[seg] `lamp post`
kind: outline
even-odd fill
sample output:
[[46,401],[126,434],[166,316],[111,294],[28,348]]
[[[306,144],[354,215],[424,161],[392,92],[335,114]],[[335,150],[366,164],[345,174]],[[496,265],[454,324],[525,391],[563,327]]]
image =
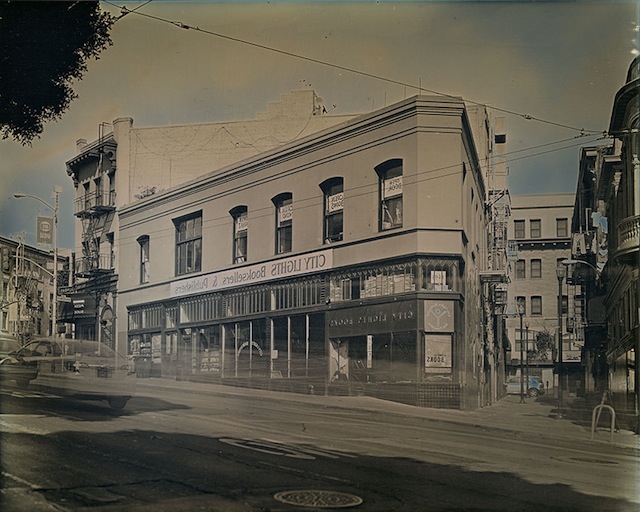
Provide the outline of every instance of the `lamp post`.
[[565,259],[560,262],[566,267],[567,267],[574,264],[581,264],[585,265],[589,267],[594,271],[596,275],[596,279],[598,279],[600,271],[592,264],[586,261],[573,259]]
[[525,403],[524,392],[524,384],[523,361],[523,341],[522,337],[523,329],[523,323],[524,307],[521,301],[518,305],[518,312],[520,319],[520,374],[520,403]]
[[58,218],[59,196],[61,189],[55,186],[54,190],[55,198],[55,202],[53,206],[39,197],[33,195],[21,193],[14,193],[14,198],[24,198],[26,197],[34,199],[42,203],[53,212],[53,255],[54,259],[53,266],[53,299],[51,319],[52,320],[51,333],[52,337],[57,335],[57,279],[58,275],[57,260],[57,230]]
[[562,284],[565,272],[565,268],[562,266],[557,266],[556,273],[558,281],[558,296],[557,300],[558,326],[557,330],[558,350],[558,413],[557,417],[558,419],[562,418],[563,400],[563,353],[562,330]]
[[526,366],[526,377],[527,389],[530,384],[529,365],[528,339],[529,328],[529,324],[527,321],[525,324],[525,344]]

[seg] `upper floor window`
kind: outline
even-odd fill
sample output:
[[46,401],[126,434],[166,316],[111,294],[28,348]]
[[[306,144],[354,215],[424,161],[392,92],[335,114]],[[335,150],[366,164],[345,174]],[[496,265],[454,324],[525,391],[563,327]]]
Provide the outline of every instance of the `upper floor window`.
[[566,218],[558,218],[560,219],[556,219],[556,233],[557,237],[567,237],[568,235],[568,219]]
[[343,178],[338,177],[327,180],[320,185],[324,196],[324,240],[326,244],[343,240],[343,213],[344,205]]
[[540,238],[541,236],[541,220],[539,219],[534,219],[530,220],[530,237],[533,238]]
[[531,299],[531,315],[535,315],[537,316],[542,315],[542,297],[540,296],[532,296]]
[[542,260],[540,259],[532,259],[530,263],[530,277],[533,278],[541,278],[542,276]]
[[525,260],[516,260],[516,279],[525,279],[526,277],[526,273]]
[[145,235],[138,238],[139,249],[140,255],[140,284],[148,283],[150,278],[150,269],[149,246],[149,237]]
[[527,314],[526,309],[526,297],[522,296],[516,296],[515,299],[516,308],[516,312],[519,316],[519,314],[525,315]]
[[514,223],[514,234],[515,238],[525,238],[525,221],[523,220],[515,220]]
[[199,271],[201,270],[202,248],[202,211],[195,214],[174,220],[176,231],[176,275],[186,274]]
[[248,211],[246,206],[238,206],[230,211],[233,221],[233,263],[242,263],[246,261],[247,257],[248,227]]
[[272,200],[274,204],[276,212],[276,254],[286,253],[292,251],[292,230],[293,214],[292,193],[281,193]]
[[379,215],[379,230],[385,230],[395,228],[402,227],[403,223],[403,168],[401,159],[393,159],[379,165],[375,169],[379,177],[380,210]]

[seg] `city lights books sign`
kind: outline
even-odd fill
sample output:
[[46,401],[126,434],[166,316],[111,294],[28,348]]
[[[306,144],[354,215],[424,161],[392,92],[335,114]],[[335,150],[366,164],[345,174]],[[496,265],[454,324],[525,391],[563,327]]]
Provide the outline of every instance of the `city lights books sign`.
[[270,280],[301,275],[309,273],[315,273],[332,268],[332,250],[326,250],[275,260],[262,263],[213,273],[172,282],[170,286],[170,297],[179,297],[199,293],[212,292],[230,288],[261,283]]

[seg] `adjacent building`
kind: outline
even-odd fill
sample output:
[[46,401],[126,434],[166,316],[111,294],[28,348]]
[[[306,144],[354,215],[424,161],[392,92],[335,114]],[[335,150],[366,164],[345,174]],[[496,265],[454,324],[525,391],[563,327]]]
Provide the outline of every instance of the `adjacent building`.
[[577,307],[571,311],[568,321],[573,327],[577,339],[582,340],[582,363],[585,369],[585,393],[588,400],[599,402],[604,391],[608,389],[608,375],[606,354],[608,342],[606,314],[604,303],[606,293],[607,275],[605,271],[609,258],[609,226],[607,216],[608,189],[612,183],[612,178],[620,167],[620,143],[582,147],[580,153],[577,188],[571,225],[572,242],[571,251],[572,264],[568,268],[568,283],[574,286],[574,303]]
[[586,315],[583,321],[585,344],[583,359],[586,369],[588,402],[594,405],[604,399],[615,408],[619,424],[640,433],[639,395],[640,379],[637,369],[637,356],[640,348],[639,315],[640,302],[638,287],[640,232],[639,154],[640,104],[639,98],[640,78],[640,58],[636,57],[629,68],[625,85],[618,92],[614,100],[609,132],[613,139],[612,144],[582,148],[572,230],[573,241],[571,272],[570,279],[578,285],[586,303]]
[[[543,195],[513,195],[511,199],[511,219],[509,223],[509,239],[514,242],[513,267],[509,289],[509,317],[507,322],[510,344],[507,360],[507,370],[512,376],[526,371],[542,380],[549,392],[558,385],[558,363],[563,363],[565,380],[564,388],[577,393],[584,383],[581,361],[581,349],[583,342],[567,320],[569,312],[579,307],[575,300],[573,285],[566,283],[567,269],[562,262],[571,257],[571,225],[575,196],[568,194],[547,194]],[[562,343],[562,361],[558,360],[559,356],[558,343],[560,339]],[[559,300],[562,313],[559,319]]]
[[601,193],[607,206],[606,214],[609,228],[608,245],[608,260],[605,269],[607,281],[607,290],[604,302],[608,329],[607,359],[609,374],[609,387],[617,413],[640,433],[640,378],[638,370],[638,355],[640,348],[639,311],[640,305],[638,283],[640,262],[640,57],[636,57],[629,68],[625,84],[617,93],[614,101],[609,132],[620,145],[620,165],[608,168],[611,172],[606,176]]
[[[52,252],[24,244],[21,240],[0,237],[0,267],[1,271],[0,290],[0,334],[7,335],[26,341],[36,336],[47,336],[60,331],[64,332],[65,326],[58,323],[59,329],[52,325],[54,259]],[[69,276],[67,257],[57,254],[58,269],[57,274],[58,284],[66,284]]]

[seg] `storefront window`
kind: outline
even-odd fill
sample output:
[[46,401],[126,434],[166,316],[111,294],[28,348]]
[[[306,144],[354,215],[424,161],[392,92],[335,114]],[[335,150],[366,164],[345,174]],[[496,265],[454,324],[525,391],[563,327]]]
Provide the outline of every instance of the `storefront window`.
[[290,317],[291,363],[291,377],[303,377],[307,375],[307,336],[306,315],[296,315]]
[[288,317],[279,317],[273,319],[273,351],[271,355],[272,361],[272,367],[271,378],[287,378],[290,376],[289,365],[289,349]]

